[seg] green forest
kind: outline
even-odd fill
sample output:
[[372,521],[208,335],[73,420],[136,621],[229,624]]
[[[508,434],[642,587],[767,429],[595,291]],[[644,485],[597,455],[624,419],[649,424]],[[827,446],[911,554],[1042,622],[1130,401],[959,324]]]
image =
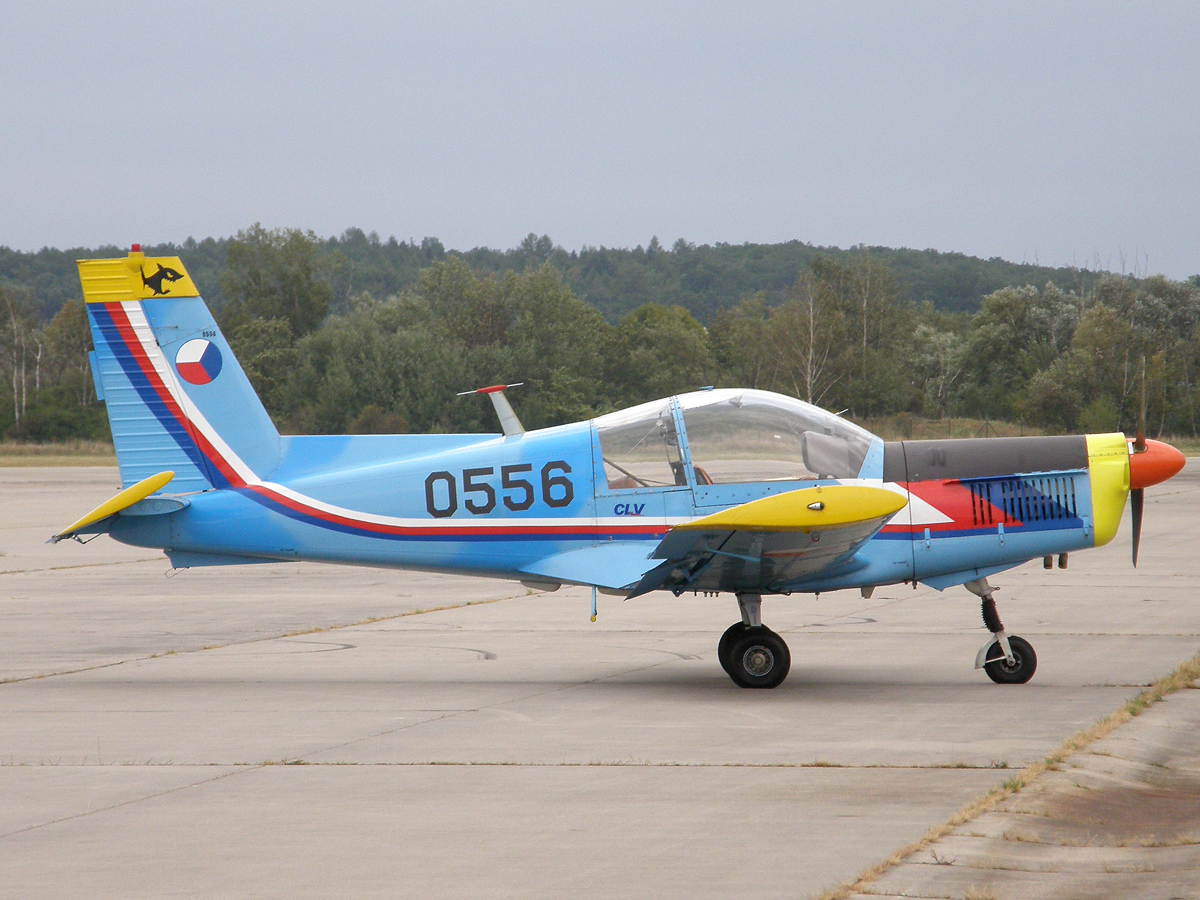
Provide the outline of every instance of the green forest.
[[[1196,436],[1200,275],[1183,282],[1074,268],[1049,268],[953,254],[862,246],[846,250],[793,242],[771,245],[649,245],[632,249],[590,248],[570,252],[532,233],[514,250],[447,251],[436,238],[403,242],[352,229],[337,238],[256,225],[228,238],[144,247],[147,255],[180,255],[282,432],[353,433],[496,430],[490,403],[456,393],[499,382],[523,382],[510,399],[529,429],[579,419],[664,395],[708,385],[754,387],[786,393],[867,422],[888,416],[998,420],[1048,432],[1132,430],[1144,395],[1150,434]],[[0,435],[19,442],[108,437],[103,405],[96,401],[86,360],[90,342],[74,259],[124,255],[122,247],[26,253],[0,248]]]

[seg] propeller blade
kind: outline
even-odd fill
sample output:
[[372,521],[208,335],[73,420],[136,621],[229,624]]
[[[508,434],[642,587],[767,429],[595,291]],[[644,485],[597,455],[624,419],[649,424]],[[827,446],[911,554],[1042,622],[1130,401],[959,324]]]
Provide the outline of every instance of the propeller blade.
[[1136,569],[1137,564],[1143,518],[1144,502],[1144,489],[1137,488],[1130,491],[1132,520],[1132,557],[1133,565]]
[[1145,432],[1146,418],[1146,359],[1143,354],[1142,358],[1141,391],[1139,413],[1137,421],[1136,434],[1133,444],[1133,453],[1143,453],[1147,448]]
[[[1185,466],[1186,459],[1178,449],[1159,441],[1145,439],[1143,427],[1139,427],[1137,438],[1130,443],[1129,468],[1129,478],[1132,520],[1132,559],[1136,568],[1143,520],[1145,488],[1158,484],[1174,476]],[[1138,447],[1139,440],[1142,446]]]

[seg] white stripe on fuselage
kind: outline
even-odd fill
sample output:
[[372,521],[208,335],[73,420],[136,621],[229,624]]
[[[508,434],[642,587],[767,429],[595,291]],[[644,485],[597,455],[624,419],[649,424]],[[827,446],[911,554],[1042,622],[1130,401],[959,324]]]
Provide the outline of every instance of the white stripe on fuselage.
[[863,481],[857,483],[868,484],[886,489],[905,497],[908,502],[890,521],[896,524],[910,524],[914,526],[923,526],[950,523],[955,520],[918,496],[910,492],[902,485],[889,482],[869,482]]

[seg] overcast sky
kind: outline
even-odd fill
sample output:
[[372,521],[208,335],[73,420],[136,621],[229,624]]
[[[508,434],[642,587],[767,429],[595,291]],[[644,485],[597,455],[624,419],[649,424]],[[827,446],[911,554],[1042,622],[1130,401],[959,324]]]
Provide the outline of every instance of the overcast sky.
[[224,3],[108,3],[9,3],[0,20],[0,243],[20,250],[230,235],[254,222],[338,234],[351,225],[404,239],[435,235],[449,247],[513,247],[531,230],[567,246],[721,241],[908,246],[1055,265],[1072,264],[1184,277],[1200,271],[1200,3],[680,4]]

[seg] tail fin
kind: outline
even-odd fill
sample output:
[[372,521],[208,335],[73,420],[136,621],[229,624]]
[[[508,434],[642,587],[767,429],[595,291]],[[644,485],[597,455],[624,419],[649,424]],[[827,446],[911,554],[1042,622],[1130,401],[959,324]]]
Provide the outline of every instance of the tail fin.
[[95,349],[94,362],[106,405],[123,486],[129,486],[165,469],[176,472],[170,488],[179,493],[250,484],[275,470],[280,458],[280,436],[178,258],[146,258],[136,245],[127,258],[78,261],[78,266]]

